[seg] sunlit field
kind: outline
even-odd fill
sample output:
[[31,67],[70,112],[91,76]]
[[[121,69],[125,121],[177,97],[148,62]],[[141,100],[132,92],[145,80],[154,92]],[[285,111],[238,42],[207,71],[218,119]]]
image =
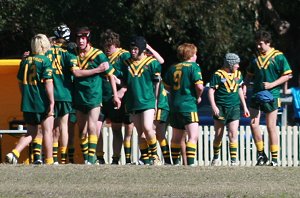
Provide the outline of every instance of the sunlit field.
[[144,166],[130,165],[126,166],[108,165],[63,165],[51,166],[41,165],[37,166],[31,165],[10,165],[4,164],[0,166],[1,174],[0,197],[300,197],[300,168],[296,167],[212,167],[158,166]]

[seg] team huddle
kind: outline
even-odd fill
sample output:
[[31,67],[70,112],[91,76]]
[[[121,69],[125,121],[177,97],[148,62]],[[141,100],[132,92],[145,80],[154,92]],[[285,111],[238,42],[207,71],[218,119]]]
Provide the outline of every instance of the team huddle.
[[[81,27],[76,30],[76,43],[70,42],[70,30],[64,23],[54,29],[55,38],[49,39],[43,34],[36,34],[31,41],[31,52],[24,54],[17,76],[22,94],[21,107],[27,128],[27,134],[21,137],[15,148],[6,155],[6,163],[16,164],[21,152],[28,144],[32,143],[34,164],[57,164],[74,163],[74,124],[78,125],[80,137],[80,144],[85,164],[105,164],[101,132],[104,121],[110,122],[113,134],[113,149],[112,164],[119,164],[122,146],[124,146],[126,164],[131,164],[131,137],[134,126],[138,134],[138,143],[140,151],[139,164],[150,165],[158,165],[167,164],[196,166],[196,160],[199,120],[196,106],[201,103],[201,98],[204,88],[200,65],[196,64],[197,56],[197,47],[191,43],[184,43],[178,46],[177,55],[179,62],[171,66],[163,77],[161,73],[164,60],[146,41],[143,36],[133,36],[130,40],[130,50],[121,49],[119,35],[111,30],[107,30],[101,34],[101,41],[100,45],[103,51],[91,46],[91,30],[87,27]],[[256,36],[257,47],[259,52],[247,69],[247,75],[245,80],[239,70],[240,57],[234,53],[227,53],[224,58],[224,63],[211,77],[208,94],[214,120],[215,136],[213,144],[214,154],[210,165],[214,166],[219,164],[219,154],[225,126],[227,126],[229,137],[230,166],[237,166],[238,131],[241,108],[245,116],[251,117],[251,127],[258,154],[257,165],[265,165],[278,166],[278,136],[276,130],[277,111],[280,106],[280,86],[292,77],[292,71],[284,55],[279,51],[271,47],[271,34],[265,31],[259,31]],[[261,111],[265,113],[270,142],[271,161],[264,151],[264,145],[259,127],[259,123]],[[254,81],[253,95],[248,109],[245,98],[249,82]],[[173,130],[170,146],[166,138],[166,128],[169,123]],[[158,156],[157,149],[158,144],[161,148],[163,159]],[[122,135],[122,126],[125,130],[125,136]],[[43,149],[44,157],[40,157]],[[62,154],[59,159],[58,153]]]

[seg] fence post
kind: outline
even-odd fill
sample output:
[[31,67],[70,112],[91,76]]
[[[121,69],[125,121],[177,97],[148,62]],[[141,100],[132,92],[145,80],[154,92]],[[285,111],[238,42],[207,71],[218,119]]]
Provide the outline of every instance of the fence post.
[[293,126],[293,164],[294,166],[298,166],[299,165],[298,158],[298,145],[299,147],[298,140],[299,128],[297,126]]
[[244,166],[245,164],[245,136],[246,138],[245,133],[245,126],[240,126],[240,130],[239,141],[240,145],[239,143],[239,152],[240,150],[239,155],[240,153],[239,157],[240,156],[239,160],[240,162],[240,166]]

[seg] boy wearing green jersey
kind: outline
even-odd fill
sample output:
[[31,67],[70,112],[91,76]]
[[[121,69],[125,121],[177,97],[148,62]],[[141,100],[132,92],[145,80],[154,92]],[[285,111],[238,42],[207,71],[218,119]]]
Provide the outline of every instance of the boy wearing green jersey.
[[198,123],[199,121],[197,111],[197,104],[201,102],[201,95],[203,91],[203,84],[200,66],[196,63],[197,55],[197,49],[194,44],[184,43],[177,48],[177,57],[181,62],[170,67],[163,81],[166,89],[170,92],[170,123],[173,128],[173,134],[171,142],[171,150],[173,162],[174,165],[179,165],[181,142],[185,129],[188,135],[188,141],[186,145],[187,160],[187,164],[191,166],[195,166],[196,144],[198,140]]
[[[139,138],[139,144],[141,152],[141,158],[144,164],[150,164],[150,160],[148,154],[148,145],[154,165],[161,165],[161,162],[157,154],[157,141],[153,127],[153,123],[157,96],[154,88],[160,77],[161,70],[161,66],[155,58],[147,56],[145,53],[146,47],[146,41],[144,37],[136,36],[131,39],[130,48],[131,58],[124,61],[124,65],[122,67],[122,72],[124,83],[124,88],[127,89],[126,95],[127,95],[125,107],[127,111],[131,113],[133,122],[137,130]],[[143,137],[146,136],[146,142]]]
[[[124,148],[126,161],[126,165],[131,163],[131,137],[133,129],[133,124],[129,118],[129,114],[125,110],[125,100],[126,96],[124,96],[125,90],[118,84],[117,89],[118,97],[122,98],[122,104],[120,109],[116,109],[112,101],[112,91],[111,86],[109,82],[106,77],[102,78],[103,98],[101,114],[97,123],[97,132],[100,134],[97,146],[97,163],[101,164],[105,163],[103,156],[104,155],[103,148],[102,137],[100,133],[103,123],[106,119],[111,121],[111,125],[113,134],[113,149],[112,164],[119,164],[123,140],[122,131],[123,122],[125,127]],[[108,58],[109,62],[115,70],[114,75],[118,77],[121,75],[121,68],[123,63],[126,59],[130,58],[130,53],[126,50],[121,48],[120,43],[120,36],[116,33],[109,29],[101,34],[101,44]]]
[[[114,77],[112,75],[114,70],[109,64],[106,55],[102,51],[91,46],[90,40],[91,36],[90,28],[86,27],[81,27],[76,31],[76,36],[77,50],[76,48],[77,65],[72,68],[72,71],[74,76],[74,86],[73,103],[74,107],[77,111],[76,113],[78,121],[79,130],[81,135],[81,144],[84,157],[85,163],[90,164],[95,164],[94,156],[96,151],[97,140],[98,142],[97,129],[96,125],[100,112],[100,106],[102,102],[102,79],[100,75],[106,75],[111,83],[113,96],[113,103],[118,110],[121,106],[121,102],[117,95],[117,91]],[[103,73],[103,65],[107,68]]]
[[223,136],[224,132],[224,128],[226,125],[228,129],[229,139],[230,143],[229,146],[231,161],[230,166],[237,166],[238,131],[239,122],[240,116],[240,101],[242,102],[243,110],[245,115],[249,115],[242,89],[243,79],[240,71],[238,71],[240,59],[239,56],[233,53],[228,53],[225,55],[223,67],[215,72],[212,77],[210,83],[210,87],[208,93],[209,100],[211,105],[214,119],[215,137],[213,144],[214,156],[211,165],[214,166],[219,165],[219,153],[221,146]]
[[17,77],[19,81],[20,90],[22,94],[21,109],[23,113],[24,119],[27,125],[27,134],[21,138],[16,146],[12,151],[12,152],[6,155],[6,162],[13,164],[16,164],[21,152],[36,136],[39,129],[38,125],[41,125],[42,132],[44,140],[45,156],[45,164],[53,164],[52,147],[52,134],[54,118],[54,101],[52,73],[53,73],[50,60],[44,55],[51,48],[48,38],[43,34],[36,34],[31,41],[31,48],[32,54],[21,61]]
[[[285,83],[292,78],[292,71],[288,62],[282,52],[275,50],[271,45],[272,39],[270,33],[265,31],[259,31],[256,35],[255,39],[257,48],[259,52],[256,56],[254,60],[252,60],[247,70],[247,75],[245,81],[248,82],[252,79],[255,86],[253,86],[253,95],[250,102],[251,128],[254,140],[257,148],[258,156],[256,165],[266,165],[268,162],[268,158],[264,151],[264,145],[259,124],[261,112],[262,110],[266,115],[266,121],[269,137],[271,155],[272,157],[271,166],[278,166],[278,152],[279,148],[278,143],[278,135],[276,129],[276,125],[278,109],[281,106],[280,101],[280,91],[281,85]],[[269,101],[260,101],[260,93],[266,93],[267,90]]]

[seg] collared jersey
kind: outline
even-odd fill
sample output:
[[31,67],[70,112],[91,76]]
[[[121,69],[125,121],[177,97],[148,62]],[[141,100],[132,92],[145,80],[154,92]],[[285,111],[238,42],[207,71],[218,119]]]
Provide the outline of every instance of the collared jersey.
[[[121,48],[120,47],[117,51],[112,54],[108,56],[109,62],[115,70],[114,75],[119,76],[120,76],[121,70],[122,65],[124,60],[130,58],[130,53],[127,51]],[[108,101],[112,98],[112,94],[113,94],[111,85],[107,78],[103,78],[102,82],[103,92],[103,101]]]
[[[255,86],[253,86],[253,92],[256,93],[262,90],[264,90],[263,83],[264,82],[273,82],[278,79],[282,76],[285,75],[293,73],[288,62],[282,52],[278,51],[273,48],[265,55],[261,54],[257,54],[254,60],[252,61],[247,69],[247,73],[252,76],[254,77],[253,82]],[[275,99],[280,97],[280,86],[277,86],[269,90],[273,95]]]
[[67,51],[66,49],[62,48],[62,44],[56,44],[51,47],[51,49],[46,53],[47,57],[51,60],[52,64],[53,71],[54,91],[54,97],[55,101],[63,101],[72,102],[72,75],[71,68],[77,64],[77,60],[75,56]]
[[[84,105],[91,106],[101,104],[102,100],[102,77],[99,75],[113,75],[114,70],[110,64],[109,69],[108,69],[100,74],[96,74],[86,77],[74,77],[74,86],[73,103],[76,105]],[[77,55],[77,61],[78,65],[74,66],[73,70],[79,69],[83,70],[87,70],[92,69],[97,67],[104,62],[109,62],[106,56],[101,50],[91,47],[91,49],[86,53],[84,57],[80,57],[80,55]]]
[[46,79],[52,79],[52,71],[51,62],[46,56],[42,55],[34,55],[28,57],[22,61],[21,61],[17,77],[19,81],[22,85],[21,88],[22,92],[21,111],[24,112],[39,113],[43,113],[47,111],[49,106],[49,99],[46,92],[45,83],[44,85]]
[[196,100],[197,96],[195,86],[195,84],[203,84],[201,71],[200,67],[197,63],[193,62],[182,62],[175,65],[171,66],[163,80],[165,87],[170,89],[170,112],[197,112],[197,107]]
[[155,96],[153,83],[155,78],[160,75],[161,71],[161,66],[155,58],[146,56],[142,60],[136,61],[131,58],[124,61],[124,66],[122,66],[122,73],[124,82],[127,86],[126,109],[128,112],[137,111],[135,110],[154,109],[155,105],[156,98]]
[[238,92],[240,86],[243,82],[243,78],[240,71],[237,70],[233,73],[227,73],[225,70],[219,69],[213,75],[210,82],[210,87],[215,89],[214,98],[215,96],[215,101],[217,105],[224,106],[228,107],[238,105],[240,104],[240,100]]

